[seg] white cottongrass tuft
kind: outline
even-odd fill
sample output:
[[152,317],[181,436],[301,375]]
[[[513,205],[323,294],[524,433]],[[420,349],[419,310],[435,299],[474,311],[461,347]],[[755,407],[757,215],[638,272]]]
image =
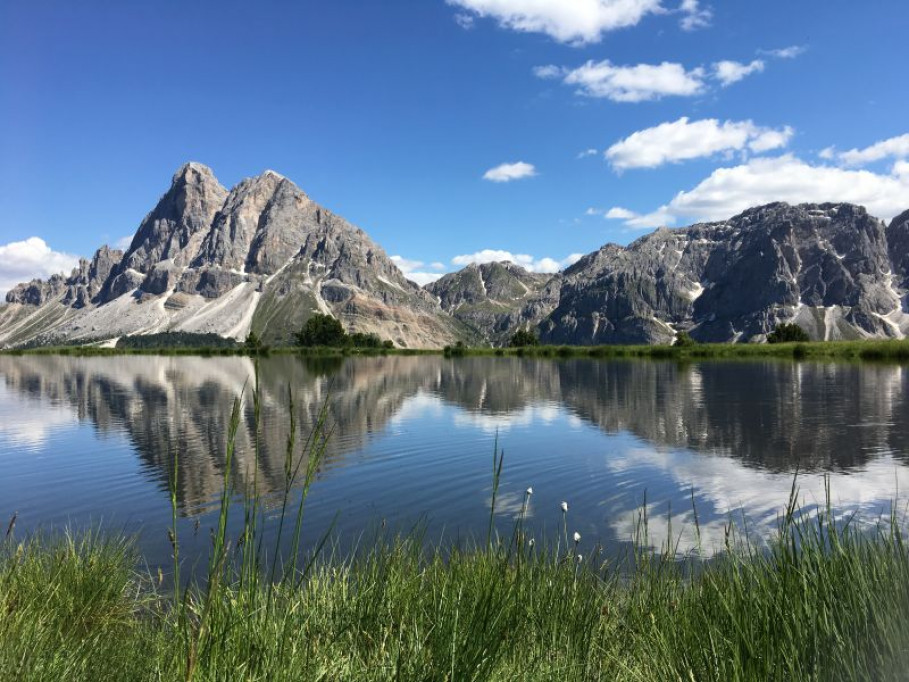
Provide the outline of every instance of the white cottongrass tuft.
[[563,501],[562,503],[561,501],[561,509],[563,513],[567,513],[568,509],[568,505],[567,501]]
[[533,489],[532,487],[528,487],[526,490],[526,494],[527,496],[531,496],[533,493]]
[[574,532],[573,538],[576,545],[580,542],[581,538],[581,536],[579,532]]
[[536,539],[532,538],[528,541],[528,546],[531,548],[533,548],[535,544],[535,540]]
[[578,563],[582,563],[583,561],[583,555],[578,553],[577,558]]

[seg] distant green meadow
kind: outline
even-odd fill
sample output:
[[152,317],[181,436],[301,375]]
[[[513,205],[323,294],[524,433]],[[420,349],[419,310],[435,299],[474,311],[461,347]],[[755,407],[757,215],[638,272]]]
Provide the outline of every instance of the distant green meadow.
[[869,360],[909,361],[909,340],[874,340],[784,343],[700,344],[681,346],[657,345],[608,345],[590,346],[548,345],[498,348],[488,347],[449,346],[442,349],[432,349],[284,346],[251,348],[228,339],[217,345],[195,340],[179,345],[169,343],[165,334],[159,343],[125,344],[113,348],[94,345],[54,345],[4,350],[8,354],[35,354],[93,356],[135,354],[192,355],[247,355],[292,354],[338,356],[361,355],[412,355],[441,354],[448,357],[473,356],[560,358],[585,358],[717,359],[766,358]]

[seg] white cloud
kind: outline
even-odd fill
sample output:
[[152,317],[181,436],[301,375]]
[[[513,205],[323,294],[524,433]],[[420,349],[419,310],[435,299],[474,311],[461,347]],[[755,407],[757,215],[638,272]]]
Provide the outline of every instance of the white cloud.
[[861,149],[853,149],[837,154],[840,161],[849,166],[859,166],[889,158],[901,159],[909,157],[909,133],[899,136],[880,141],[868,147]]
[[503,28],[524,32],[543,33],[560,42],[578,46],[598,42],[606,32],[637,25],[648,14],[661,12],[660,0],[448,0],[449,4],[458,7],[479,17],[495,19]]
[[554,79],[561,78],[565,71],[560,67],[553,65],[545,65],[541,66],[533,67],[532,71],[535,76],[541,79]]
[[67,275],[78,265],[78,256],[55,251],[40,237],[31,237],[23,241],[11,242],[0,246],[0,298],[6,295],[7,291],[19,283],[29,281],[35,278],[46,278],[54,274],[63,273]]
[[833,160],[836,154],[835,147],[831,146],[821,150],[818,155],[821,159],[828,160]]
[[[404,274],[406,278],[422,286],[437,280],[441,277],[443,273],[437,272],[428,272],[420,270],[425,265],[423,261],[407,259],[399,255],[394,255],[389,258]],[[429,267],[435,269],[444,270],[444,266],[440,263],[432,263]]]
[[638,217],[638,214],[623,207],[612,207],[604,214],[604,218],[611,219],[630,220]]
[[462,28],[466,30],[471,30],[474,26],[474,16],[467,14],[457,13],[454,18],[456,23]]
[[865,206],[871,214],[888,220],[906,209],[909,202],[909,164],[896,163],[890,174],[879,174],[864,170],[851,170],[823,165],[811,165],[791,155],[774,158],[755,158],[742,165],[717,169],[691,190],[679,192],[670,202],[653,212],[626,220],[628,226],[641,228],[674,223],[679,219],[698,220],[723,220],[753,206],[779,201],[795,204],[804,203],[847,202]]
[[115,249],[126,251],[130,246],[133,239],[133,235],[129,235],[121,238],[116,241],[113,245]]
[[706,7],[701,7],[699,0],[683,0],[679,9],[683,14],[680,24],[681,28],[685,31],[693,31],[710,26],[713,16],[712,8]]
[[527,254],[514,254],[510,251],[493,249],[484,249],[474,253],[455,256],[452,260],[452,264],[462,267],[474,263],[479,264],[483,263],[507,261],[514,263],[530,271],[548,273],[554,273],[576,262],[581,258],[584,254],[572,254],[561,260],[545,257],[539,259]]
[[496,167],[489,170],[483,175],[483,179],[493,182],[501,183],[535,176],[537,174],[534,165],[520,161],[513,163],[504,163]]
[[790,46],[785,48],[770,50],[761,50],[760,53],[782,59],[792,59],[797,57],[807,51],[807,48],[803,46]]
[[757,59],[747,63],[729,60],[724,60],[713,63],[710,68],[698,67],[687,69],[683,64],[665,61],[659,64],[617,65],[608,60],[598,61],[589,60],[575,69],[560,67],[551,64],[534,67],[533,74],[542,79],[560,79],[564,84],[577,86],[576,94],[596,98],[604,98],[619,102],[635,102],[652,101],[671,96],[688,97],[701,94],[706,91],[711,80],[725,87],[737,82],[752,74],[763,71],[766,65],[763,60]]
[[629,66],[618,66],[607,60],[597,62],[590,60],[576,69],[560,69],[554,66],[537,67],[533,72],[539,77],[551,78],[560,77],[565,84],[577,86],[579,94],[596,98],[605,98],[618,102],[637,102],[657,100],[667,96],[691,96],[701,93],[705,88],[703,68],[688,70],[679,63],[664,62],[660,64],[640,64]]
[[720,82],[721,86],[726,87],[742,80],[746,77],[752,74],[762,72],[766,66],[764,60],[754,60],[747,64],[729,60],[724,60],[715,63],[713,66],[713,77]]
[[445,270],[445,266],[443,263],[436,261],[437,262],[432,262],[429,267],[434,270]]
[[599,150],[592,148],[588,148],[577,155],[577,159],[581,159],[593,156],[599,155]]
[[722,152],[750,150],[759,153],[786,146],[793,133],[791,128],[774,129],[757,126],[750,120],[721,122],[716,119],[705,119],[691,122],[686,116],[675,121],[638,131],[614,144],[605,153],[605,157],[617,171],[633,168],[653,168],[669,163],[710,156]]
[[671,225],[675,222],[675,218],[665,206],[653,212],[645,214],[641,214],[622,207],[613,207],[604,215],[608,219],[615,219],[624,221],[626,226],[637,229],[653,228]]

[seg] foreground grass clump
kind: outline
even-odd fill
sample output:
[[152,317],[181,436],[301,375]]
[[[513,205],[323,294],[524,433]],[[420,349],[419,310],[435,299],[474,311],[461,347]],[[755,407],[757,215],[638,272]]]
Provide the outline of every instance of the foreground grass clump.
[[151,591],[147,580],[137,573],[129,542],[103,540],[98,536],[8,545],[0,573],[0,678],[22,680],[176,679],[345,680],[834,680],[903,679],[909,658],[909,558],[898,530],[889,530],[870,537],[850,529],[837,529],[824,515],[788,526],[768,554],[737,550],[698,568],[667,556],[646,560],[642,554],[624,569],[525,547],[520,553],[507,542],[448,552],[427,552],[413,538],[379,544],[348,560],[325,558],[294,578],[269,583],[238,571],[212,589],[193,586],[176,603]]

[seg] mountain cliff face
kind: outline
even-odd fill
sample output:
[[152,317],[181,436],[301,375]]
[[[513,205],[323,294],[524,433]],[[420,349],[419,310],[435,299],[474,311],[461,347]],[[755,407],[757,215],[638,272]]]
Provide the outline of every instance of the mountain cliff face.
[[563,273],[558,304],[538,325],[543,339],[557,343],[642,343],[669,342],[683,329],[700,341],[760,341],[781,322],[796,322],[814,338],[827,340],[873,337],[903,337],[909,329],[909,318],[905,311],[904,291],[897,286],[894,261],[906,252],[905,245],[889,245],[886,226],[862,208],[846,204],[799,205],[774,204],[752,209],[725,222],[703,224],[676,230],[661,229],[636,241],[625,248],[608,245],[578,262]]
[[[687,331],[697,340],[708,342],[762,341],[781,322],[797,322],[815,339],[903,338],[909,331],[906,294],[909,287],[909,211],[894,220],[888,228],[862,208],[847,204],[801,205],[773,204],[749,210],[727,221],[656,231],[624,247],[608,243],[547,282],[524,306],[497,324],[513,329],[526,325],[536,329],[544,342],[560,344],[672,343],[679,331]],[[432,290],[444,302],[448,293],[443,279]]]
[[457,319],[474,328],[488,341],[498,344],[506,342],[519,323],[519,314],[532,301],[540,297],[552,275],[529,272],[516,264],[504,261],[495,263],[472,264],[457,272],[446,275],[424,288],[437,298],[442,308]]
[[0,346],[110,340],[124,335],[169,331],[210,332],[241,339],[252,329],[268,343],[287,343],[313,312],[337,316],[350,331],[373,332],[399,346],[433,348],[459,341],[504,344],[519,327],[535,330],[544,342],[562,344],[671,343],[682,330],[701,341],[762,341],[780,322],[796,322],[815,339],[904,338],[909,331],[909,210],[887,225],[850,204],[798,205],[774,204],[753,208],[727,221],[654,231],[625,247],[607,244],[556,275],[533,274],[509,262],[472,265],[421,288],[408,279],[363,231],[315,203],[293,183],[271,170],[225,190],[206,166],[189,162],[175,173],[170,188],[142,221],[126,253],[103,247],[69,274],[17,285],[0,308]]
[[382,250],[364,232],[316,204],[292,182],[272,171],[245,180],[229,191],[222,187],[208,167],[190,162],[176,172],[169,189],[142,222],[125,254],[102,247],[91,261],[83,261],[71,275],[20,285],[8,293],[6,306],[0,312],[0,344],[13,345],[34,342],[74,342],[164,331],[211,332],[240,339],[253,329],[269,343],[287,343],[314,311],[337,316],[350,331],[374,332],[399,346],[440,347],[464,336],[462,325],[442,311],[432,296],[407,279]]

